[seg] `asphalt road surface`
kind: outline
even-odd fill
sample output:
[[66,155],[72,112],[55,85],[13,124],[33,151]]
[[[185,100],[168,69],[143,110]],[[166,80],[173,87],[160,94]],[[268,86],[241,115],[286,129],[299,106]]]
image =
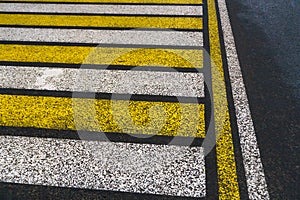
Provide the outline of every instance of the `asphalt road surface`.
[[238,1],[235,0],[227,2],[235,38],[248,94],[249,102],[255,126],[260,148],[270,195],[271,199],[299,199],[299,159],[296,158],[299,153],[300,107],[300,79],[299,77],[300,69],[299,65],[300,61],[300,40],[299,36],[300,28],[299,22],[300,14],[300,6],[299,1],[282,1],[278,0],[274,1],[268,1],[244,0]]
[[299,199],[299,142],[300,122],[300,97],[299,60],[300,6],[298,1],[232,0],[18,0],[0,1],[0,137],[0,199],[292,199]]

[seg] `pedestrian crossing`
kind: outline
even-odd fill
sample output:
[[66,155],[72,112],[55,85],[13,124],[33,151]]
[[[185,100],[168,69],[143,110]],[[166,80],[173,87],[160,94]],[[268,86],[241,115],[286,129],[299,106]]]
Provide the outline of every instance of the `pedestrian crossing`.
[[31,27],[47,27],[70,28],[72,27],[77,28],[97,29],[106,28],[112,28],[116,29],[125,28],[138,28],[161,29],[173,29],[194,30],[198,30],[202,29],[202,19],[193,17],[168,17],[146,16],[124,16],[92,15],[87,16],[83,15],[59,14],[19,14],[10,14],[0,13],[0,25],[11,27],[9,26]]
[[[136,134],[152,134],[157,129],[155,123],[151,126],[146,125],[150,123],[149,112],[150,107],[157,105],[162,107],[165,114],[155,116],[156,123],[166,119],[166,123],[156,131],[156,135],[175,136],[189,136],[194,137],[205,136],[204,119],[204,104],[181,104],[173,102],[157,102],[135,101],[130,101],[128,106],[125,100],[90,99],[80,98],[76,99],[60,97],[55,97],[15,95],[0,95],[0,103],[7,106],[1,109],[2,120],[0,126],[29,127],[66,130],[78,130],[76,129],[91,131],[116,132]],[[131,119],[141,126],[130,126]],[[197,132],[188,132],[192,127],[196,127]],[[95,109],[95,113],[89,109],[90,105]],[[121,118],[123,121],[116,121],[115,118]],[[113,113],[112,104],[117,112]],[[130,116],[125,116],[129,109]],[[73,120],[76,111],[76,122]],[[181,125],[182,121],[186,123]],[[121,129],[122,125],[124,130]]]
[[[92,69],[69,69],[37,67],[5,66],[0,66],[0,72],[4,77],[1,86],[5,88],[20,89],[50,90],[61,91],[91,92],[100,93],[134,94],[147,95],[177,96],[188,97],[204,97],[204,81],[202,73],[188,73],[184,72],[180,73],[174,72],[160,72],[124,70],[107,70],[103,71]],[[19,76],[20,72],[23,74],[30,74],[30,77]],[[92,82],[90,81],[91,77],[95,77]],[[80,82],[78,82],[78,78],[80,78]]]
[[[234,139],[232,123],[234,118],[229,109],[228,90],[221,33],[218,20],[216,2],[212,0],[112,0],[8,0],[0,2],[0,87],[0,129],[0,150],[5,157],[1,157],[0,181],[17,184],[43,185],[49,187],[67,187],[105,191],[202,198],[216,196],[220,199],[240,199],[239,181],[244,178],[238,177]],[[74,134],[78,135],[74,141]]]
[[[202,6],[185,6],[181,7],[144,5],[126,5],[44,4],[7,3],[1,10],[0,21],[2,34],[1,51],[1,87],[13,90],[25,90],[26,95],[1,94],[0,103],[7,106],[1,110],[1,126],[58,130],[65,130],[129,134],[134,136],[145,135],[151,136],[205,138],[205,104],[161,101],[150,101],[79,98],[71,98],[67,96],[58,96],[29,95],[30,91],[80,92],[160,96],[163,101],[163,96],[205,98],[203,73],[169,71],[177,68],[198,69],[203,68],[203,38],[201,30],[195,32],[168,30],[168,28],[202,30]],[[93,153],[89,142],[33,138],[13,139],[13,135],[2,138],[2,142],[9,143],[8,149],[17,149],[22,152],[19,156],[7,151],[8,157],[26,160],[28,168],[21,164],[13,167],[14,176],[10,177],[10,172],[2,177],[2,181],[32,184],[36,184],[129,192],[149,193],[163,195],[200,197],[205,196],[205,183],[204,156],[202,147],[193,148],[154,144],[116,143],[100,142],[97,146],[98,150]],[[49,158],[56,158],[56,162],[45,159],[38,165],[39,157],[35,160],[30,159],[36,151],[41,152],[45,147],[49,147],[48,151],[53,153]],[[88,162],[88,166],[66,164],[69,159]],[[69,156],[63,156],[59,153],[63,150],[72,149]],[[119,70],[110,70],[102,68],[106,66],[119,66]],[[35,151],[25,146],[34,141]],[[38,169],[47,172],[40,174],[29,174]],[[93,160],[86,160],[86,154],[92,154]],[[79,166],[85,171],[84,176],[80,175]],[[64,165],[68,170],[58,168],[57,165]],[[152,112],[157,106],[162,112]],[[66,173],[67,178],[62,177],[62,169]],[[164,68],[168,71],[156,71],[156,69]],[[91,169],[92,165],[97,166],[97,171]],[[141,69],[150,66],[150,71]],[[175,172],[182,167],[182,173]],[[86,69],[85,65],[94,65]],[[191,164],[188,160],[195,160]],[[57,151],[57,146],[62,148]],[[131,30],[127,28],[139,28]],[[100,151],[101,155],[96,154]]]
[[45,13],[71,13],[82,14],[105,14],[142,15],[157,15],[164,16],[168,15],[177,16],[201,16],[203,13],[201,7],[197,6],[190,5],[186,6],[174,6],[162,5],[164,6],[156,5],[123,5],[119,4],[118,6],[106,4],[98,5],[93,5],[89,4],[85,5],[79,4],[41,4],[19,3],[6,3],[0,7],[0,12],[8,12]]
[[38,64],[41,63],[51,63],[55,67],[53,64],[76,64],[80,66],[82,65],[95,65],[96,68],[98,65],[113,66],[134,66],[141,67],[148,66],[157,67],[190,68],[194,68],[193,64],[198,68],[203,67],[203,59],[201,55],[203,55],[202,49],[198,50],[190,49],[172,49],[150,48],[140,48],[108,47],[103,47],[95,48],[95,46],[84,46],[60,45],[56,44],[52,45],[14,44],[0,44],[0,49],[3,53],[0,56],[1,61],[3,64],[8,63],[18,62],[31,64],[32,63]]
[[[0,176],[2,181],[11,182],[20,182],[28,184],[46,185],[108,190],[141,193],[139,192],[148,193],[182,196],[189,196],[200,197],[205,195],[204,160],[203,149],[165,145],[118,143],[91,143],[84,141],[73,140],[68,141],[51,139],[27,138],[13,138],[8,136],[0,140],[0,146],[4,145],[8,147],[3,151],[12,161],[17,163],[14,167],[14,172],[10,171],[12,165],[7,162],[3,163],[3,172]],[[19,160],[25,160],[27,163],[18,163]],[[183,172],[177,172],[179,168]],[[43,165],[39,163],[42,159]],[[107,160],[103,165],[103,160]],[[193,181],[197,179],[197,184]],[[165,187],[165,185],[170,185],[170,187]],[[11,174],[5,176],[2,174]]]
[[121,3],[128,4],[161,4],[159,5],[166,4],[182,5],[186,4],[188,5],[191,4],[195,4],[197,5],[202,3],[202,0],[148,0],[144,1],[136,0],[7,0],[4,2],[34,2],[41,3],[39,2],[46,3],[44,2],[50,3],[54,2],[67,3],[88,3],[107,4],[123,4]]
[[[102,30],[56,29],[51,28],[47,29],[39,28],[20,28],[4,27],[0,29],[1,32],[0,39],[7,42],[20,41],[29,41],[33,42],[37,41],[47,43],[66,43],[65,45],[69,43],[77,44],[96,45],[107,45],[108,47],[114,45],[143,45],[143,47],[150,45],[168,46],[168,51],[173,51],[170,47],[174,48],[178,47],[195,49],[203,46],[203,37],[202,32],[170,31],[172,30],[167,31],[161,30],[152,31],[140,29],[126,30]],[[200,55],[194,56],[199,58]]]

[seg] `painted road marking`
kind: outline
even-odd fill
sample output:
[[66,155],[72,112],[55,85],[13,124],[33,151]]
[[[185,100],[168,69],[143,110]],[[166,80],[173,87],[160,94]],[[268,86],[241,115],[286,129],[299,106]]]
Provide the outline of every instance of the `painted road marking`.
[[63,140],[22,137],[0,136],[0,152],[6,156],[6,159],[1,159],[1,163],[0,167],[1,173],[0,177],[1,181],[28,184],[95,189],[156,194],[163,195],[199,197],[205,196],[205,173],[203,149],[200,147],[182,147],[166,145],[137,144],[131,143],[91,142],[77,140]]
[[224,69],[221,50],[221,45],[219,37],[219,31],[217,15],[217,11],[215,5],[215,0],[208,0],[208,16],[209,38],[210,45],[211,67],[212,84],[213,96],[214,116],[215,120],[215,131],[217,139],[216,148],[217,165],[218,179],[218,191],[219,199],[240,199],[240,196],[237,178],[236,169],[234,150],[231,125],[227,100],[225,80],[224,77]]
[[[98,131],[140,134],[154,134],[168,136],[179,136],[204,138],[208,136],[205,132],[204,108],[207,104],[188,104],[161,102],[129,101],[129,111],[127,101],[79,98],[32,96],[6,94],[0,96],[0,103],[8,106],[0,110],[3,121],[1,121],[0,126],[23,127],[31,127],[49,129]],[[244,160],[245,175],[247,183],[249,199],[269,199],[268,193],[254,130],[241,73],[237,57],[225,2],[220,0],[218,6],[216,0],[208,0],[204,6],[204,30],[203,36],[211,57],[211,72],[206,73],[204,65],[204,74],[205,80],[212,79],[211,87],[212,91],[212,114],[213,128],[217,134],[216,157],[218,199],[241,199],[241,190],[238,183],[242,178],[237,176],[237,167],[241,167],[235,162],[236,152],[234,148],[233,137],[235,133],[233,124],[235,117],[230,115],[229,105],[232,103],[228,99],[226,76],[225,71],[227,67],[223,49],[223,37],[228,62],[228,66],[235,108],[239,135],[241,139],[240,143]],[[70,63],[82,64],[83,57],[70,53],[75,50],[87,55],[92,51],[91,47],[81,46],[71,47],[50,45],[46,46],[41,44],[35,45],[7,44],[7,40],[1,46],[5,55],[0,55],[2,62],[35,62]],[[178,56],[171,57],[169,52],[164,54],[166,50],[148,49],[136,49],[134,53],[119,57],[114,64],[119,65],[125,61],[131,62],[124,65],[133,66],[150,65],[154,58],[162,54],[168,58],[163,62],[157,59],[163,66],[178,67]],[[158,104],[166,111],[167,121],[164,123],[164,115],[155,116],[151,115],[150,108]],[[203,66],[203,56],[201,56],[201,64],[195,65],[186,57],[181,61],[185,67]],[[107,46],[98,50],[99,55],[106,51],[105,57],[100,58],[107,63],[113,51],[107,51]],[[76,109],[87,112],[81,112],[81,116],[76,116],[77,120],[75,125],[73,116]],[[145,58],[147,51],[152,51],[151,55],[157,54],[152,59]],[[100,64],[98,56],[95,60],[87,61],[92,64]],[[91,115],[90,106],[95,109],[97,115]],[[186,24],[176,24],[175,27],[182,26],[181,29],[186,29]],[[192,133],[188,130],[192,127],[196,127],[197,131]],[[156,124],[164,124],[163,129],[157,128]],[[222,19],[223,31],[219,21],[219,13]],[[182,116],[181,109],[190,114]],[[116,48],[124,53],[126,48]],[[39,58],[45,55],[49,55],[49,58]],[[115,110],[121,111],[113,113],[112,104]],[[194,18],[190,19],[200,19],[202,29],[202,18]],[[61,15],[46,15],[56,17]],[[182,21],[182,23],[188,23],[188,21]],[[60,50],[56,54],[54,50]],[[186,55],[186,49],[182,55]],[[203,148],[205,155],[207,150]],[[74,101],[77,106],[73,107]],[[45,15],[34,15],[40,17]],[[14,13],[14,17],[19,15]],[[169,17],[159,17],[165,19]],[[174,23],[179,23],[175,19]],[[180,52],[184,51],[176,49]]]
[[202,4],[202,0],[143,0],[141,3],[141,0],[4,0],[7,2],[49,2],[60,2],[81,3],[115,3],[117,4],[122,3],[126,3],[131,4],[129,3],[135,4],[133,3],[140,4],[182,4]]
[[204,97],[204,79],[202,73],[188,73],[166,72],[123,70],[106,70],[84,69],[76,69],[68,68],[64,69],[58,68],[32,67],[8,66],[0,66],[0,88],[30,89],[41,90],[69,91],[103,93],[132,94],[155,95],[185,97]]
[[70,15],[36,14],[6,14],[0,13],[0,25],[19,26],[26,26],[67,27],[73,27],[96,28],[147,28],[151,29],[156,28],[183,29],[202,30],[202,18],[190,17],[163,17],[129,16],[78,16]]
[[247,184],[248,189],[249,199],[270,199],[269,194],[267,188],[267,184],[265,178],[264,171],[261,159],[256,137],[253,123],[248,102],[245,86],[243,82],[243,78],[236,50],[235,43],[233,35],[231,28],[227,9],[225,0],[218,0],[221,19],[222,29],[224,33],[224,38],[227,57],[229,74],[231,81],[232,90],[235,109],[237,120],[238,129],[244,165],[245,173]]
[[161,31],[133,30],[93,30],[71,29],[54,29],[32,28],[22,28],[0,27],[0,40],[7,41],[27,41],[50,42],[84,43],[107,44],[117,44],[140,45],[180,46],[181,47],[189,46],[196,47],[203,47],[203,32],[197,32]]
[[[0,104],[6,106],[0,108],[0,113],[1,117],[0,126],[27,127],[66,130],[75,130],[100,131],[114,133],[150,134],[157,133],[157,135],[170,136],[201,137],[205,137],[204,104],[162,102],[130,101],[128,105],[126,100],[116,100],[76,98],[37,96],[5,95],[0,95]],[[151,117],[149,114],[151,106],[159,106],[163,108],[165,114]],[[132,119],[138,126],[131,126]],[[161,122],[165,122],[162,127],[157,127]],[[76,112],[76,124],[74,120],[74,112]],[[112,107],[119,111],[113,113]],[[197,132],[191,132],[194,128]],[[95,111],[89,109],[91,106]],[[116,118],[121,119],[116,122]],[[96,112],[96,116],[92,115]]]
[[197,16],[201,16],[203,12],[201,6],[169,6],[163,5],[165,6],[153,5],[98,5],[64,4],[44,4],[22,3],[7,3],[2,5],[1,3],[0,12],[22,12],[45,13],[77,13],[110,14],[127,14],[131,15],[131,14],[154,15],[183,15],[187,16],[192,15]]
[[109,65],[132,66],[153,66],[153,64],[163,67],[200,68],[203,66],[203,50],[183,49],[168,49],[140,48],[117,48],[101,47],[71,46],[55,46],[33,45],[2,44],[0,45],[0,60],[3,62],[32,62],[49,63],[82,64]]

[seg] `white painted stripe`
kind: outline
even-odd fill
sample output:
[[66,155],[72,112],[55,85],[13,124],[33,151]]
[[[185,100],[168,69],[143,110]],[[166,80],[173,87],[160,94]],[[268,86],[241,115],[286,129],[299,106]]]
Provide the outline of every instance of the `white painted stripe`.
[[192,197],[201,197],[205,196],[205,165],[203,151],[202,147],[191,147],[145,144],[121,143],[86,141],[78,140],[67,140],[47,138],[13,137],[15,136],[0,136],[0,159],[1,163],[0,168],[0,180],[4,182],[65,187],[107,190],[129,192]]
[[260,156],[260,152],[258,146],[256,136],[252,119],[250,111],[245,87],[241,70],[236,50],[236,48],[232,31],[229,18],[225,0],[218,0],[220,12],[222,26],[228,63],[229,72],[233,95],[235,109],[239,134],[241,149],[242,153],[245,172],[248,189],[249,198],[254,200],[258,199],[262,199],[264,200],[269,199],[269,195],[265,178],[264,171]]
[[155,71],[144,71],[122,70],[108,70],[86,69],[58,68],[36,67],[4,66],[0,66],[0,88],[30,89],[45,90],[68,91],[86,92],[105,93],[130,94],[160,95],[171,96],[200,97],[204,97],[204,78],[202,73],[165,72]]
[[90,30],[68,29],[52,29],[30,28],[8,28],[2,27],[0,30],[0,40],[9,41],[28,41],[51,42],[85,43],[106,44],[120,44],[143,45],[150,45],[183,46],[203,46],[203,36],[202,32],[190,32],[168,31],[148,31],[139,29],[131,30]]
[[202,15],[202,6],[170,6],[148,5],[97,5],[59,4],[41,4],[19,3],[6,3],[1,5],[0,12],[34,12],[57,13],[84,13],[107,14],[139,14],[160,15]]

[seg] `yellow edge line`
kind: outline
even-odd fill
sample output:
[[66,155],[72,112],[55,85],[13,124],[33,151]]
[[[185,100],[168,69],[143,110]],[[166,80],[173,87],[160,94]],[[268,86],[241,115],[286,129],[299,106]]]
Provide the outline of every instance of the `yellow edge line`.
[[0,44],[0,60],[8,62],[38,62],[53,63],[76,64],[90,64],[111,65],[134,66],[153,66],[170,67],[193,68],[203,68],[203,50],[188,50],[170,49],[124,48],[89,47],[77,46],[52,46],[30,45]]
[[78,16],[68,15],[34,14],[0,14],[0,25],[14,25],[37,26],[57,26],[62,27],[66,26],[83,27],[90,27],[129,28],[164,28],[187,29],[202,29],[202,18],[178,17],[154,17],[132,16]]
[[[6,105],[0,107],[0,126],[27,127],[66,130],[79,130],[127,133],[138,134],[145,134],[169,136],[181,136],[205,138],[204,104],[185,104],[169,102],[158,102],[136,101],[93,99],[59,97],[37,96],[0,95],[0,105]],[[156,108],[161,108],[161,112],[152,112]],[[193,133],[191,127],[195,128]]]
[[217,13],[215,0],[208,0],[208,23],[209,27],[210,49],[212,73],[212,84],[214,103],[215,125],[216,126],[217,140],[216,148],[218,180],[218,185],[219,199],[240,199],[239,187],[238,185],[236,169],[236,164],[235,160],[231,126],[226,93],[226,89],[224,77],[223,63],[222,59],[220,42],[219,35]]
[[21,2],[69,2],[80,3],[78,2],[91,3],[139,3],[143,4],[144,3],[165,4],[202,4],[202,0],[143,0],[145,1],[137,0],[7,0],[10,2],[20,1]]

